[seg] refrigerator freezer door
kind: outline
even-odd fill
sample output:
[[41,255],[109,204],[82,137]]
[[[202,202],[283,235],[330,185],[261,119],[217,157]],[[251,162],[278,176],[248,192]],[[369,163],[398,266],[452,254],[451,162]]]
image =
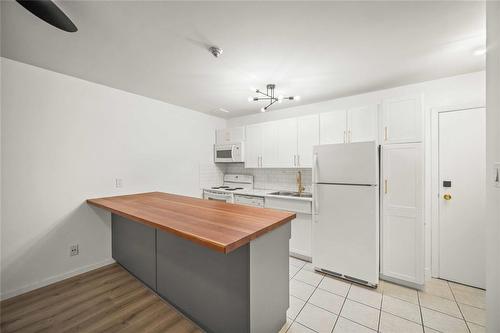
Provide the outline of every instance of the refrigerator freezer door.
[[313,224],[313,266],[353,278],[365,281],[372,285],[378,285],[379,269],[379,239],[378,206],[378,186],[362,186],[315,184],[317,197],[315,222]]
[[370,184],[374,185],[378,184],[378,150],[375,141],[366,142],[345,144],[337,144],[319,145],[314,147],[314,178],[313,182],[317,183],[346,184]]

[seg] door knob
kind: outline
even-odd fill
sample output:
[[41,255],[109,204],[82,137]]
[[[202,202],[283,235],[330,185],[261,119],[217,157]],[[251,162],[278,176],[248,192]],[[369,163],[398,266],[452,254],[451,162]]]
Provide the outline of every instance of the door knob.
[[447,193],[448,194],[444,194],[443,198],[448,201],[451,200],[452,196],[451,195]]

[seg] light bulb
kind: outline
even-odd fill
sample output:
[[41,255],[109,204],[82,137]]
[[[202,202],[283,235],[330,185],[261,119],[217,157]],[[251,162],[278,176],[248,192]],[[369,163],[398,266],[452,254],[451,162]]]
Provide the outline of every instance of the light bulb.
[[248,101],[251,102],[255,99],[252,97],[248,97]]
[[278,101],[282,101],[284,97],[281,95],[278,96]]
[[266,112],[266,109],[264,107],[259,110],[262,112]]
[[294,98],[293,99],[298,101],[302,98],[299,96],[294,96]]

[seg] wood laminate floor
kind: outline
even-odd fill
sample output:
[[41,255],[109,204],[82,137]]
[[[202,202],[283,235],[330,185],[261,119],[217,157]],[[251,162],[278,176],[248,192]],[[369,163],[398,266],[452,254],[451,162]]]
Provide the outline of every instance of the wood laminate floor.
[[0,303],[0,331],[5,333],[10,332],[133,332],[203,333],[203,331],[140,282],[120,266],[115,263],[62,281],[4,301]]

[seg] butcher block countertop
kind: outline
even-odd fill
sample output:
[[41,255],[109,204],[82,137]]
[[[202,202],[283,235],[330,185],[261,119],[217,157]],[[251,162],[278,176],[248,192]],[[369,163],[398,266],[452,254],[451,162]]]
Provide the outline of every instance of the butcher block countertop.
[[160,192],[151,192],[138,194],[91,199],[87,199],[87,203],[102,208],[122,217],[157,228],[223,253],[228,253],[248,243],[254,239],[294,219],[297,216],[293,213],[214,201]]

